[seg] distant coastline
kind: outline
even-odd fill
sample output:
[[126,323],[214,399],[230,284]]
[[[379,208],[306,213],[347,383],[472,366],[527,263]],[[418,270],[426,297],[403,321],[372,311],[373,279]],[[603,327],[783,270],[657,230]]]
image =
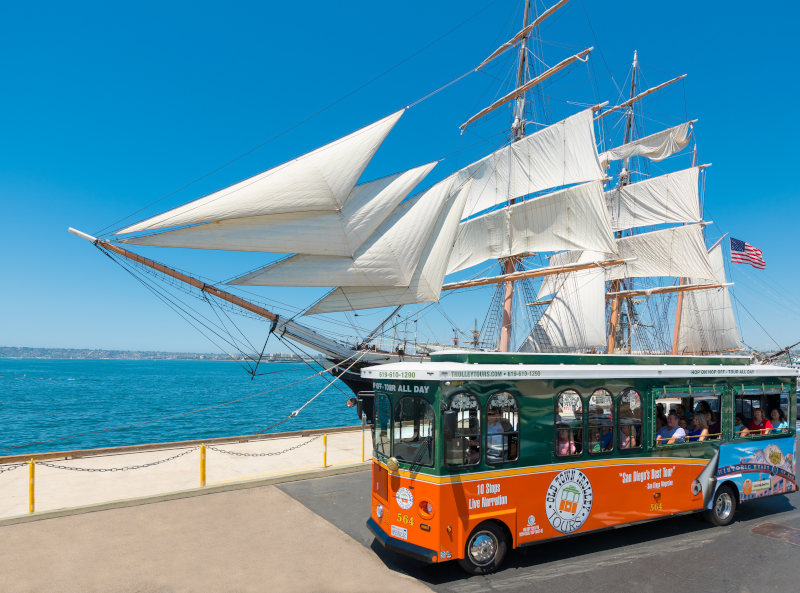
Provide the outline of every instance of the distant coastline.
[[[226,361],[237,360],[226,354],[211,353],[136,351],[97,349],[81,349],[26,347],[0,346],[0,358],[23,359],[48,359],[127,360],[193,360]],[[274,354],[265,354],[261,362],[300,362],[317,360],[311,357],[303,357],[290,353],[278,353]]]

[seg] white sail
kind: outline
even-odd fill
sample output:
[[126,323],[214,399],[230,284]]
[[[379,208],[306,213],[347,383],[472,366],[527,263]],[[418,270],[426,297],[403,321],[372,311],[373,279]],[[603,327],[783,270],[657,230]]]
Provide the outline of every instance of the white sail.
[[307,286],[408,286],[424,249],[431,236],[452,188],[455,177],[451,176],[427,190],[401,204],[395,211],[357,251],[352,257],[336,257],[312,255],[295,255],[236,279],[229,283],[239,285]]
[[224,220],[123,240],[123,243],[153,246],[323,255],[352,256],[416,185],[432,170],[436,163],[431,163],[405,172],[355,186],[341,210],[272,214]]
[[[555,291],[551,302],[519,350],[530,352],[549,352],[604,347],[606,339],[605,308],[605,276],[602,268],[575,271],[548,278]],[[601,253],[583,252],[576,263],[586,263],[603,258]]]
[[341,210],[361,174],[389,132],[402,114],[401,110],[351,134],[286,163],[182,206],[123,229],[118,234],[270,214]]
[[693,223],[700,222],[701,218],[699,207],[698,180],[699,168],[694,167],[657,177],[625,186],[604,193],[611,218],[612,231],[619,231],[636,227],[668,223]]
[[617,254],[621,259],[636,258],[636,260],[624,265],[606,268],[606,279],[610,280],[627,278],[668,276],[677,277],[694,277],[705,281],[714,279],[714,274],[707,255],[700,225],[687,225],[617,239]]
[[590,108],[528,136],[468,166],[457,173],[457,183],[463,183],[469,178],[474,179],[464,212],[466,218],[514,198],[556,187],[602,179],[603,173],[598,161],[594,132],[593,113]]
[[517,204],[460,223],[456,242],[448,264],[448,274],[461,270],[490,259],[496,259],[526,252],[553,251],[582,249],[611,252],[616,249],[602,190],[602,182],[596,181],[575,186]]
[[[592,253],[588,260],[582,251],[568,251],[554,255],[550,260],[549,267],[558,267],[578,262],[607,261],[611,259],[632,259],[628,263],[604,268],[606,281],[628,278],[645,277],[691,277],[699,279],[698,282],[714,281],[715,276],[705,248],[701,225],[694,224],[655,231],[616,239],[615,254]],[[560,275],[544,278],[538,294],[539,299],[558,291]]]
[[656,161],[662,160],[678,152],[687,146],[690,141],[692,122],[687,122],[679,125],[628,143],[601,154],[599,158],[603,169],[607,167],[610,161],[619,160],[636,156],[644,156]]
[[437,301],[440,295],[448,258],[454,242],[458,224],[463,212],[467,196],[470,190],[470,182],[468,182],[452,195],[439,217],[435,228],[426,246],[418,265],[408,286],[392,288],[370,287],[351,287],[341,286],[334,290],[308,310],[305,314],[315,314],[339,311],[353,310]]
[[[694,354],[731,351],[740,349],[741,345],[731,304],[730,294],[727,287],[685,292],[683,296],[678,339],[678,354]],[[722,245],[718,245],[708,252],[717,283],[726,283]],[[702,279],[688,279],[689,284],[701,283]]]

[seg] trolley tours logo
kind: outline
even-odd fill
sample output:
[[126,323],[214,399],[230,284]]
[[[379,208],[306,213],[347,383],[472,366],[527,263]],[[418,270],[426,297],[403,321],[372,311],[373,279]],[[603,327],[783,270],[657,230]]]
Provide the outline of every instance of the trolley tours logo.
[[579,529],[589,516],[592,507],[593,495],[591,484],[587,476],[579,470],[569,469],[561,472],[555,477],[548,488],[546,498],[546,512],[549,521],[554,528],[563,533],[570,533]]

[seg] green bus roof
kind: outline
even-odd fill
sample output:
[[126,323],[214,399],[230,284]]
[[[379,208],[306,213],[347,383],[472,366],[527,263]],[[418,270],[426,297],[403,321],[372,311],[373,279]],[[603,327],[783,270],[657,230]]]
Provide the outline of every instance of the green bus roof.
[[704,356],[674,355],[618,354],[520,353],[479,352],[475,351],[439,351],[431,354],[431,362],[452,362],[480,364],[577,365],[738,365],[748,365],[752,361],[747,356]]

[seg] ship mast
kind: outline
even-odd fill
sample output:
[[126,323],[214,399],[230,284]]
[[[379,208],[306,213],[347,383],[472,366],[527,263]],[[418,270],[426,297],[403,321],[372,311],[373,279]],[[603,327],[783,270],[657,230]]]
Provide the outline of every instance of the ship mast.
[[[626,122],[623,145],[629,143],[631,138],[634,116],[633,99],[635,98],[636,78],[638,66],[638,53],[635,49],[633,58],[629,101],[630,105],[627,109]],[[617,337],[617,330],[623,296],[616,296],[612,299],[609,326],[607,352],[610,354],[615,352]],[[626,157],[623,162],[618,188],[628,185],[630,178],[629,164],[630,158]],[[626,302],[626,313],[627,321],[626,326],[628,334],[627,344],[629,352],[631,347],[630,324],[632,303],[629,298]],[[620,280],[613,280],[610,285],[610,293],[619,293],[624,283]],[[614,233],[616,238],[620,238],[623,232]],[[632,281],[628,288],[633,289]]]
[[[514,280],[505,283],[505,289],[503,301],[502,323],[498,348],[500,352],[509,352],[512,324],[512,315],[514,291]],[[525,130],[525,92],[516,97],[512,125],[513,138],[512,142],[516,142],[524,136]],[[523,86],[527,72],[527,50],[530,31],[529,29],[520,42],[516,88]],[[515,272],[516,257],[509,257],[501,261],[504,274],[511,274]],[[530,0],[526,0],[524,10],[522,31],[527,30],[530,7]],[[515,199],[509,203],[515,203]]]

